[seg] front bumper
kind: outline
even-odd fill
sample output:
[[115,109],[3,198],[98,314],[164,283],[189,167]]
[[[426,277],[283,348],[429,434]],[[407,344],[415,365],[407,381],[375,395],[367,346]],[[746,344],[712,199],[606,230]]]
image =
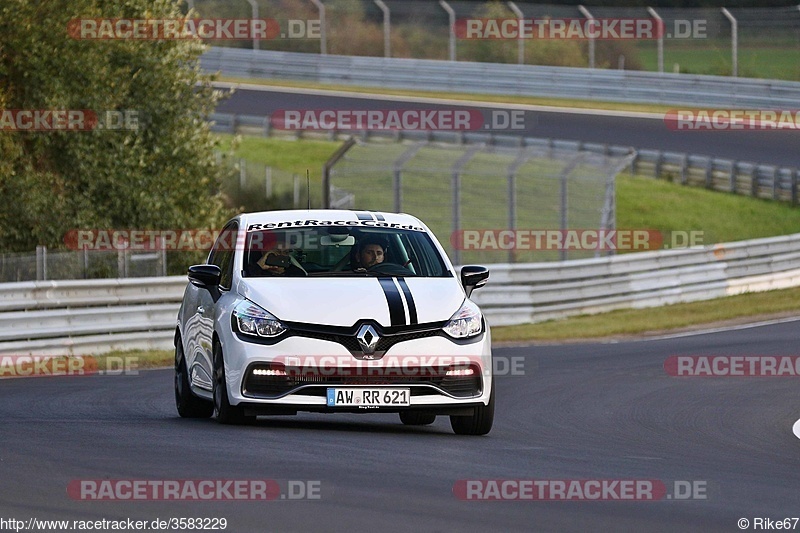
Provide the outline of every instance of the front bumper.
[[[229,330],[220,335],[225,362],[230,404],[241,405],[252,414],[293,414],[298,411],[329,412],[396,412],[406,410],[418,410],[438,414],[470,415],[475,405],[488,405],[492,384],[491,332],[487,329],[480,338],[470,343],[456,343],[443,335],[409,340],[395,344],[377,360],[361,361],[341,344],[314,338],[291,336],[270,346],[245,341]],[[408,388],[410,392],[410,407],[355,408],[326,406],[327,387],[345,388],[349,387]],[[285,375],[254,375],[254,369],[279,369],[282,365],[286,370]],[[472,375],[447,375],[447,369],[472,369]]]

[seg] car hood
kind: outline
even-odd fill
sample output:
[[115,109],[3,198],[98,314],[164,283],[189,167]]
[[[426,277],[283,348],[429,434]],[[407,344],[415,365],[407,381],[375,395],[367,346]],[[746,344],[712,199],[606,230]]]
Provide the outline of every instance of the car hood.
[[456,278],[392,278],[388,277],[326,278],[303,278],[253,278],[241,280],[238,285],[239,294],[262,307],[283,321],[348,327],[363,319],[371,319],[386,327],[429,323],[448,320],[460,307],[464,299],[464,292]]

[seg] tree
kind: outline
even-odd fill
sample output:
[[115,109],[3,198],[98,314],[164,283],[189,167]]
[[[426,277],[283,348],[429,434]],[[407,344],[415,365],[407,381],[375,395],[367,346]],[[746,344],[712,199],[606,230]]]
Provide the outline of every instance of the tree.
[[226,215],[219,197],[220,172],[213,155],[214,140],[205,118],[215,107],[219,95],[210,85],[210,78],[200,72],[197,60],[204,47],[198,40],[81,40],[67,34],[70,20],[91,18],[180,19],[179,7],[170,0],[49,0],[45,2],[6,0],[0,10],[0,110],[92,110],[103,120],[106,111],[126,113],[138,120],[138,130],[111,130],[27,132],[0,130],[0,250],[29,251],[39,244],[62,247],[64,234],[72,228],[136,228],[151,229],[217,227]]

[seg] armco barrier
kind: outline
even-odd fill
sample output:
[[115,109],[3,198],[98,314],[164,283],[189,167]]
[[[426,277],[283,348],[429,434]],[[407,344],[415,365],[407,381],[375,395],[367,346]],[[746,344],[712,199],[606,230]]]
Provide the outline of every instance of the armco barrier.
[[[561,262],[492,265],[489,284],[473,294],[492,325],[510,325],[623,308],[639,308],[709,299],[729,295],[800,286],[800,234],[689,249],[657,251]],[[58,281],[0,284],[0,354],[66,354],[79,355],[137,348],[170,349],[173,337],[178,308],[187,282],[184,276],[163,278],[138,278],[119,280]]]
[[326,55],[212,47],[201,56],[201,66],[207,72],[219,72],[226,77],[252,79],[282,79],[341,85],[450,92],[568,98],[591,100],[670,105],[689,105],[724,108],[795,109],[800,98],[800,82],[697,75],[564,67],[375,57]]

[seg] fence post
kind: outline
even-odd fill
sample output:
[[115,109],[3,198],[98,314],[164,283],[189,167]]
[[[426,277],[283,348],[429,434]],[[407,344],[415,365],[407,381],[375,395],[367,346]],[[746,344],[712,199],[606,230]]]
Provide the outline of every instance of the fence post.
[[449,61],[456,61],[456,47],[455,24],[456,21],[455,16],[455,12],[445,0],[439,0],[440,6],[447,12],[449,19]]
[[731,26],[732,54],[732,77],[738,77],[738,20],[724,7],[720,10],[730,22]]
[[381,10],[383,14],[384,45],[384,56],[388,58],[391,57],[391,31],[390,10],[382,0],[374,0],[374,2]]
[[[259,17],[259,11],[257,2],[254,0],[247,0],[251,6],[252,14],[252,20],[256,21]],[[252,42],[253,42],[252,46],[253,50],[257,50],[261,47],[259,46],[260,40],[256,37],[254,31]]]
[[732,161],[730,175],[729,192],[735,194],[736,192],[736,178],[737,174],[736,170],[737,166],[737,161]]
[[650,15],[658,21],[659,29],[659,33],[657,43],[658,65],[658,70],[661,74],[664,72],[664,36],[665,30],[663,20],[652,7],[648,7],[647,10]]
[[518,23],[520,29],[518,37],[518,64],[524,64],[525,50],[524,46],[525,42],[523,38],[523,33],[521,29],[523,25],[524,14],[513,1],[507,1],[508,6],[518,19]]
[[[595,68],[595,41],[593,33],[588,40],[589,66],[589,68]],[[579,5],[578,8],[583,16],[589,20],[594,20],[595,18],[583,5]]]
[[798,184],[798,176],[800,173],[800,169],[793,169],[791,176],[791,204],[795,207],[798,203],[798,194],[797,190]]
[[714,190],[713,181],[713,158],[709,157],[707,161],[706,167],[705,178],[705,188],[710,190]]
[[319,0],[311,0],[312,3],[317,7],[320,19],[320,55],[326,55],[327,51],[326,12],[324,4]]

